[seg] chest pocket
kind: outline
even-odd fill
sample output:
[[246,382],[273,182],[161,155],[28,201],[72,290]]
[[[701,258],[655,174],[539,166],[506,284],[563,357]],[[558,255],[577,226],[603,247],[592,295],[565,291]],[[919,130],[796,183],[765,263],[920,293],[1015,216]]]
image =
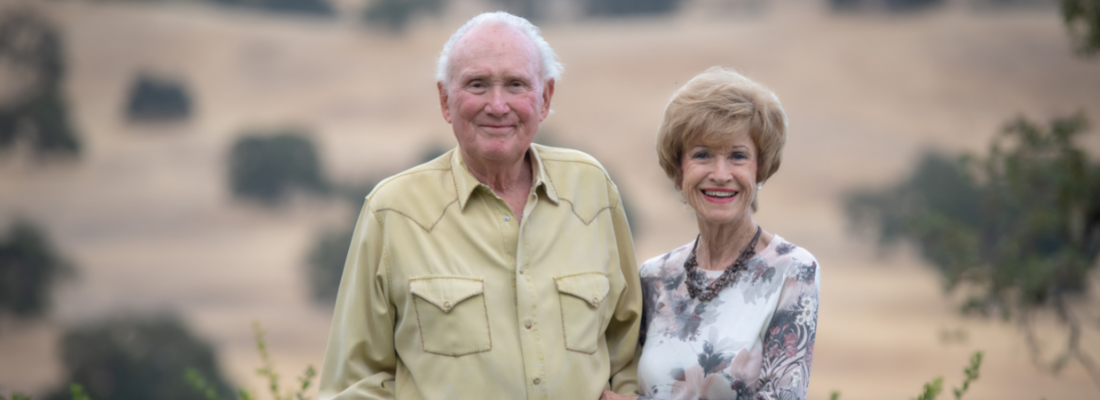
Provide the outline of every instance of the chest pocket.
[[602,332],[603,314],[602,310],[610,289],[608,277],[601,273],[584,273],[555,278],[561,304],[562,320],[565,346],[567,350],[593,355],[597,349],[598,339]]
[[484,284],[482,279],[462,277],[423,277],[410,279],[409,290],[414,296],[414,307],[424,352],[447,356],[458,357],[491,350],[491,338],[484,295]]

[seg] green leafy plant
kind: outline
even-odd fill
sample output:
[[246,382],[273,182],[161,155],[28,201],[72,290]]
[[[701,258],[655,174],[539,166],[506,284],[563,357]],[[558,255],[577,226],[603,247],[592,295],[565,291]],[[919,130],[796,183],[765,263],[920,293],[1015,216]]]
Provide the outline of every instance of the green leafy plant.
[[92,400],[87,393],[86,393],[81,385],[73,383],[74,384],[70,384],[70,392],[73,400]]
[[938,377],[924,385],[921,394],[916,397],[915,400],[934,400],[942,391],[943,377]]
[[16,392],[12,393],[10,398],[5,396],[3,393],[0,393],[0,400],[31,400],[30,396],[29,396],[22,392]]
[[[308,365],[306,369],[298,379],[297,389],[284,391],[280,390],[281,382],[280,376],[277,372],[269,353],[263,329],[259,322],[254,321],[252,326],[258,352],[261,359],[261,367],[256,370],[257,374],[267,380],[269,390],[272,400],[311,400],[305,393],[312,385],[317,373],[313,365]],[[218,390],[212,390],[202,373],[196,370],[188,370],[184,376],[185,381],[198,393],[203,395],[206,400],[221,400]],[[238,389],[236,400],[257,400],[256,396],[246,389]]]

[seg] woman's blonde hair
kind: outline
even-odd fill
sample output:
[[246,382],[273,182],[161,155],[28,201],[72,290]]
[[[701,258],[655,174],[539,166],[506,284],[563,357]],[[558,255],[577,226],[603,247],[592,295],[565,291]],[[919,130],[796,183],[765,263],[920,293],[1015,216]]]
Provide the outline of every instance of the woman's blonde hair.
[[692,142],[712,144],[729,143],[733,134],[747,130],[757,148],[758,155],[757,182],[764,182],[778,170],[786,137],[787,121],[785,113],[776,95],[766,87],[743,76],[732,69],[715,66],[694,77],[675,93],[667,106],[658,132],[656,149],[660,166],[679,189],[682,178],[682,158],[685,147]]

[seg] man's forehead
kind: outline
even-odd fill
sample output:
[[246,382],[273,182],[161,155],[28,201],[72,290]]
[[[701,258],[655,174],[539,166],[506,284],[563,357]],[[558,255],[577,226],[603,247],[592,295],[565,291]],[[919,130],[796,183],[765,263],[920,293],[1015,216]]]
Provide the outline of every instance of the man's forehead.
[[504,24],[496,23],[486,23],[473,28],[456,43],[452,57],[452,67],[456,74],[471,68],[480,70],[492,65],[498,60],[503,61],[524,57],[536,70],[539,59],[537,48],[531,39],[518,29]]

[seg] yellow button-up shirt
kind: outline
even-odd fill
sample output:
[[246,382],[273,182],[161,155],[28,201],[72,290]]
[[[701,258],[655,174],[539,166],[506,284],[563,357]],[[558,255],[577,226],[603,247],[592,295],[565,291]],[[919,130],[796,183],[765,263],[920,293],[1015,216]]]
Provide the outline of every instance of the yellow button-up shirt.
[[319,386],[319,399],[561,399],[596,400],[604,389],[632,395],[636,389],[636,352],[641,314],[641,293],[632,240],[618,190],[599,163],[584,153],[532,144],[530,151],[534,183],[519,224],[507,203],[471,175],[457,150],[380,182],[367,198],[359,218],[343,273]]

